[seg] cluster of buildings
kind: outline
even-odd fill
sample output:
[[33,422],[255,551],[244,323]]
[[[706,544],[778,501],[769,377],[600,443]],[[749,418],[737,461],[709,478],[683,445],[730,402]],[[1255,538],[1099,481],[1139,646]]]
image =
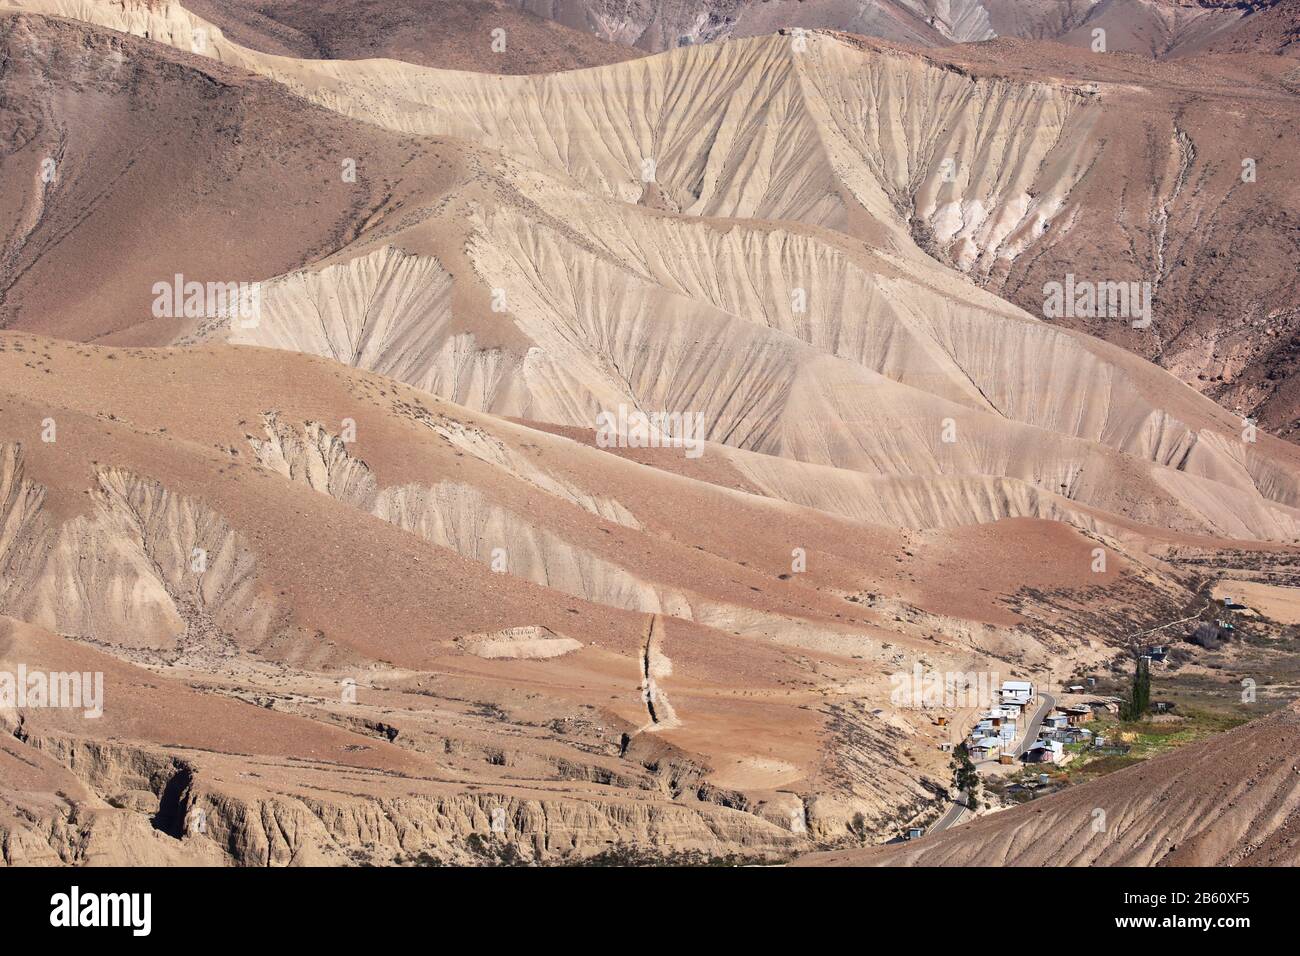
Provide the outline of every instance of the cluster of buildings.
[[1003,682],[998,693],[999,703],[980,716],[966,743],[973,760],[1000,760],[1006,757],[1008,763],[1013,757],[1014,747],[1020,731],[1020,725],[1035,696],[1035,689],[1031,681],[1008,680]]
[[1081,725],[1093,719],[1093,708],[1087,705],[1054,708],[1044,719],[1037,738],[1022,757],[1026,763],[1059,763],[1063,761],[1065,745],[1076,743],[1093,743],[1093,732]]
[[[1009,765],[1016,760],[1016,742],[1020,736],[1021,722],[1032,718],[1031,707],[1036,692],[1031,681],[1010,680],[1003,682],[999,692],[999,703],[980,716],[967,741],[967,748],[974,760],[995,760]],[[1065,744],[1093,741],[1093,733],[1082,726],[1093,719],[1093,707],[1086,705],[1055,707],[1044,719],[1034,740],[1020,757],[1027,763],[1058,763],[1063,761]]]
[[[1003,682],[997,694],[997,702],[981,715],[966,741],[967,750],[974,761],[995,760],[1003,764],[1014,764],[1018,758],[1026,763],[1063,763],[1066,758],[1065,745],[1083,743],[1096,747],[1105,747],[1109,742],[1082,725],[1092,721],[1097,711],[1116,712],[1118,708],[1115,699],[1099,699],[1083,704],[1054,707],[1044,718],[1033,741],[1020,756],[1016,752],[1022,721],[1032,720],[1036,689],[1031,681],[1009,680]],[[904,831],[903,840],[917,839],[924,834],[925,828],[914,826]],[[1048,775],[1040,774],[1038,784],[1023,784],[1025,788],[1038,788],[1048,783]],[[1084,685],[1074,685],[1067,689],[1072,693],[1083,693]],[[1097,680],[1091,677],[1086,680],[1088,688],[1095,688]],[[940,716],[936,722],[941,726],[947,724],[948,718]],[[953,744],[943,743],[940,749],[950,751]]]

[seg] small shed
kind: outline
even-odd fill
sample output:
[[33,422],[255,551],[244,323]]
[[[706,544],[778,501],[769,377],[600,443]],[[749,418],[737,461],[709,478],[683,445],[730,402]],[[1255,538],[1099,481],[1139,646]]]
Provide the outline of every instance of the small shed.
[[1169,651],[1168,645],[1157,645],[1146,650],[1141,656],[1154,664],[1165,664]]

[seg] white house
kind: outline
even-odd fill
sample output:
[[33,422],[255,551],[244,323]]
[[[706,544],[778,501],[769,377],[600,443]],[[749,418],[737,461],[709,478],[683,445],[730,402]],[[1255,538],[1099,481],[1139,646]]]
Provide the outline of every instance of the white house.
[[1000,693],[1001,699],[1004,704],[1010,704],[1023,707],[1035,696],[1033,684],[1029,681],[1007,680],[1002,683]]
[[1015,724],[1016,714],[1013,708],[994,707],[980,716],[973,735],[977,737],[981,736],[996,735],[1000,729],[1009,723]]

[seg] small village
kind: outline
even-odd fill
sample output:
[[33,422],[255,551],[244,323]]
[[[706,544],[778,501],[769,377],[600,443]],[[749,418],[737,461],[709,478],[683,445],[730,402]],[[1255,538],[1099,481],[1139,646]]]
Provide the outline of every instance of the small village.
[[[995,801],[994,806],[1007,806],[1052,793],[1063,785],[1061,776],[1047,770],[1065,766],[1080,757],[1125,756],[1131,747],[1123,736],[1112,734],[1114,739],[1088,725],[1102,718],[1119,718],[1122,698],[1099,694],[1097,676],[1087,676],[1052,693],[1041,692],[1032,680],[1005,679],[993,694],[994,702],[975,717],[975,722],[960,742],[945,741],[938,744],[940,751],[954,755],[954,768],[964,768],[964,778]],[[1228,596],[1221,601],[1221,617],[1199,623],[1184,638],[1189,643],[1210,649],[1234,638],[1233,616],[1250,617],[1254,613],[1242,602]],[[956,824],[972,809],[979,809],[963,787],[955,787],[951,807],[928,827],[911,825],[902,832],[901,839],[909,841]],[[1148,670],[1166,668],[1173,648],[1168,644],[1148,644],[1135,649],[1136,662]],[[1154,715],[1172,714],[1176,704],[1166,700],[1149,700],[1149,712]],[[938,727],[948,727],[953,717],[938,715],[933,722]],[[1041,765],[1041,772],[1028,772]],[[1101,721],[1114,728],[1113,721]]]
[[[1054,695],[1041,695],[1033,681],[1017,679],[1003,681],[996,693],[996,703],[979,713],[975,723],[960,744],[945,742],[939,745],[940,750],[949,754],[962,747],[983,781],[997,781],[999,792],[1017,802],[1056,790],[1047,772],[1026,777],[1022,772],[1036,765],[1065,766],[1084,750],[1101,755],[1121,755],[1129,749],[1122,741],[1109,739],[1087,726],[1099,717],[1119,715],[1119,699],[1096,695],[1097,678],[1088,676],[1083,684],[1071,684],[1061,689],[1070,702],[1058,704]],[[960,795],[951,811],[932,826],[941,830],[961,820],[966,796]],[[1158,666],[1168,654],[1167,646],[1154,646],[1143,650],[1142,659]],[[927,827],[910,826],[902,834],[904,840],[916,839],[926,834]],[[950,718],[942,715],[934,719],[937,726],[947,726]],[[1153,709],[1162,710],[1173,705],[1154,700]]]
[[[1074,762],[1091,767],[1099,758],[1126,758],[1141,735],[1134,733],[1125,711],[1126,697],[1112,696],[1118,689],[1114,676],[1076,674],[1063,686],[1051,679],[1043,688],[1030,679],[993,680],[980,688],[978,704],[937,714],[930,721],[945,737],[936,744],[940,752],[951,755],[954,777],[945,811],[927,825],[908,824],[896,838],[907,842],[958,824],[975,812],[1002,809],[1061,790],[1075,773],[1062,770]],[[1147,640],[1171,626],[1184,625],[1183,644],[1135,642],[1130,648],[1136,672],[1149,675],[1178,667],[1187,659],[1189,645],[1209,651],[1240,639],[1236,624],[1257,619],[1259,615],[1237,594],[1224,592],[1195,619],[1183,619],[1145,633]],[[1155,721],[1180,722],[1175,701],[1149,698],[1149,677],[1141,711]]]
[[[1038,715],[1033,714],[1033,705],[1038,696],[1033,682],[1021,680],[1007,680],[1000,686],[998,704],[983,712],[965,740],[967,752],[977,765],[994,763],[1009,767],[1021,763],[1065,763],[1071,758],[1065,747],[1070,744],[1086,744],[1099,747],[1107,745],[1104,739],[1094,739],[1094,733],[1085,726],[1099,712],[1118,713],[1118,702],[1101,698],[1083,703],[1050,707]],[[1087,693],[1085,685],[1072,685],[1066,689],[1070,694],[1081,695]],[[1036,730],[1032,740],[1022,741],[1021,728]],[[941,750],[952,751],[951,743],[941,745]],[[1037,726],[1033,725],[1034,716],[1042,717]],[[946,718],[939,718],[939,723],[946,723]]]

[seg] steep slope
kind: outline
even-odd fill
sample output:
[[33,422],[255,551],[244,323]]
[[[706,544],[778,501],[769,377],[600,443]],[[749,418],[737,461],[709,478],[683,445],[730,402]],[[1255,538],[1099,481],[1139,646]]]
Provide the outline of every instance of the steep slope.
[[1104,41],[1105,50],[1161,58],[1192,56],[1207,51],[1228,51],[1294,55],[1296,0],[1095,0],[980,0],[988,12],[990,25],[998,36],[1049,39],[1082,49],[1092,49],[1095,42]]
[[359,59],[385,57],[426,66],[489,73],[514,74],[553,72],[617,62],[639,56],[639,51],[535,15],[504,0],[299,0],[190,0],[184,6],[221,29],[232,41],[262,52],[313,59]]
[[[492,804],[531,807],[504,839],[542,859],[599,851],[607,839],[724,852],[778,853],[797,843],[884,830],[929,801],[943,769],[928,717],[887,703],[890,674],[914,659],[945,670],[1035,666],[1059,646],[1035,612],[1008,609],[1027,586],[1079,607],[1101,586],[1120,604],[1143,594],[1143,616],[1187,599],[1182,580],[1115,541],[1106,573],[1092,570],[1093,539],[1045,521],[1009,522],[975,538],[965,529],[910,535],[650,467],[580,443],[461,409],[387,379],[320,360],[261,349],[118,350],[1,334],[0,613],[62,635],[10,645],[10,663],[64,670],[72,658],[110,654],[77,669],[106,672],[105,725],[38,708],[0,714],[28,741],[79,773],[101,800],[140,790],[162,801],[178,771],[147,773],[173,759],[204,768],[210,818],[230,829],[227,862],[336,861],[366,839],[319,823],[365,813],[366,802],[398,797],[373,771],[402,769],[410,831],[377,852],[458,854]],[[274,799],[264,787],[305,794],[334,761],[321,747],[365,763],[350,797]],[[287,741],[325,727],[362,735],[366,745],[313,743],[319,768],[292,770]],[[997,554],[1007,573],[978,595],[953,596],[950,575]],[[194,690],[225,704],[196,722],[193,740],[161,717]],[[301,848],[246,829],[263,808],[296,819]],[[305,722],[293,734],[239,716],[250,701]],[[153,682],[160,709],[127,726],[115,723],[146,702],[128,688]],[[261,754],[266,784],[239,782],[238,753]],[[109,726],[120,740],[110,760],[82,763],[74,753],[100,745]],[[1104,655],[1104,629],[1073,652]],[[934,566],[901,563],[916,547],[936,556]],[[791,574],[794,549],[805,550],[807,567]],[[580,804],[588,823],[568,829]],[[661,829],[641,814],[679,822]]]
[[1295,866],[1300,860],[1300,792],[1296,751],[1300,741],[1300,707],[1292,706],[1199,744],[1191,745],[1085,784],[908,844],[842,853],[814,854],[799,861],[801,865],[1012,866]]
[[1052,40],[1082,49],[1097,49],[1101,52],[1135,54],[1157,58],[1194,53],[1219,36],[1233,32],[1255,11],[1251,8],[1267,6],[1267,2],[1255,5],[1227,0],[1097,0],[1081,3],[1059,1],[1016,3],[1005,0],[982,0],[989,11],[990,21],[998,35]]
[[[0,664],[104,674],[105,713],[6,705],[1,762],[29,767],[0,800],[21,815],[0,836],[8,861],[164,860],[250,864],[569,859],[624,844],[771,859],[818,845],[872,842],[935,802],[950,776],[932,713],[890,699],[899,672],[1042,674],[1051,667],[1104,665],[1125,633],[1184,615],[1205,582],[1155,556],[1271,553],[1283,564],[1300,538],[1300,454],[1120,347],[1038,318],[998,297],[1047,254],[1090,249],[1104,180],[1132,161],[1133,103],[1190,96],[1192,73],[1117,57],[1094,88],[1091,56],[999,42],[925,56],[830,33],[745,39],[547,76],[494,77],[375,59],[306,60],[254,51],[175,2],[27,0],[4,13],[7,118],[20,133],[6,163],[0,394]],[[1140,155],[1168,172],[1159,191],[1126,190],[1122,210],[1150,216],[1159,263],[1185,252],[1184,198],[1218,196],[1219,180],[1197,181],[1208,133],[1179,118],[1188,138]],[[1236,59],[1196,79],[1216,106],[1249,104],[1258,116],[1287,116],[1280,73]],[[1242,287],[1289,294],[1270,259]],[[250,315],[232,306],[225,283],[254,282]],[[1260,168],[1286,163],[1284,133]],[[1292,187],[1264,177],[1271,202]]]
[[[362,276],[387,268],[435,269],[434,261],[400,255],[387,246],[348,264],[268,283],[265,323],[232,332],[232,341],[296,348],[375,368],[479,409],[562,424],[596,426],[604,409],[679,409],[700,417],[701,438],[773,456],[880,476],[1007,476],[1144,523],[1195,532],[1291,539],[1296,535],[1294,454],[1276,441],[1241,442],[1235,421],[1161,374],[1122,354],[1049,326],[952,301],[900,277],[886,283],[851,258],[780,232],[715,231],[664,219],[636,223],[635,240],[682,252],[649,264],[635,258],[616,268],[613,250],[601,257],[543,229],[526,244],[517,212],[501,209],[471,239],[471,257],[487,285],[502,289],[525,342],[510,348],[476,349],[473,338],[451,333],[447,310],[420,311],[368,295]],[[311,287],[317,303],[368,302],[332,316],[330,337],[357,343],[360,350],[346,356],[320,337],[321,326],[292,318],[313,312]],[[817,307],[804,316],[763,306],[789,296],[770,280],[798,272]],[[878,302],[872,324],[841,327],[842,319],[858,321],[850,303]],[[659,263],[711,263],[710,273],[679,273]],[[376,352],[367,342],[404,343],[417,334],[420,345]],[[784,258],[790,264],[768,273],[746,267]],[[1210,489],[1226,484],[1238,490],[1227,497]],[[697,276],[710,284],[692,291]]]
[[951,39],[985,39],[989,34],[981,6],[973,0],[851,0],[769,0],[760,3],[747,0],[508,0],[515,5],[570,26],[651,52],[660,52],[679,46],[763,35],[787,28],[837,29],[928,46],[946,43]]
[[[0,229],[0,328],[36,328],[61,337],[135,342],[166,341],[191,326],[182,316],[154,317],[154,284],[178,273],[196,281],[239,282],[299,267],[347,242],[378,211],[400,208],[410,189],[400,184],[406,175],[433,187],[457,175],[455,159],[423,144],[353,124],[323,110],[308,108],[276,84],[204,60],[204,71],[194,70],[195,56],[152,45],[147,53],[131,38],[65,21],[0,15],[0,68],[6,93],[0,119],[7,133],[0,148]],[[345,161],[361,171],[350,183],[342,176]]]
[[963,47],[955,61],[975,69],[1003,69],[1008,62],[1022,62],[1017,72],[1033,77],[1046,67],[1073,81],[1103,80],[1102,100],[1113,100],[1090,133],[1108,147],[1071,194],[1061,229],[1051,228],[1023,254],[999,265],[984,282],[991,289],[1041,315],[1046,285],[1074,272],[1084,279],[1080,261],[1096,263],[1090,270],[1093,281],[1145,280],[1152,290],[1152,325],[1143,331],[1115,318],[1062,320],[1153,359],[1225,406],[1257,419],[1262,427],[1292,438],[1300,418],[1291,378],[1296,365],[1298,270],[1296,148],[1285,141],[1296,125],[1295,98],[1288,92],[1287,61],[1281,59],[1208,57],[1155,65],[1117,57],[1048,52],[1029,44],[1001,41],[987,48]]
[[1151,359],[1265,429],[1290,436],[1300,421],[1296,392],[1285,384],[1295,363],[1300,236],[1296,131],[1300,121],[1282,61],[1210,59],[1163,64],[1013,41],[948,47],[924,57],[845,36],[772,37],[699,47],[596,70],[529,78],[496,78],[429,70],[388,61],[304,61],[253,54],[175,4],[145,9],[58,0],[24,0],[24,8],[71,14],[189,47],[199,29],[209,55],[280,81],[330,109],[407,134],[464,138],[561,178],[582,191],[691,216],[760,218],[832,229],[914,262],[931,255],[1035,314],[1045,315],[1046,288],[1067,283],[1081,262],[1096,264],[1075,278],[1096,284],[1137,283],[1151,299],[1147,317],[1069,314],[1057,321],[1095,333]]
[[[942,179],[915,180],[925,165],[883,134],[884,120],[856,127],[860,99],[896,122],[914,123],[918,142],[944,122],[982,208],[1013,211],[966,215],[949,248],[977,250],[964,265],[1014,260],[1020,234],[1066,215],[1076,173],[1026,205],[1016,198],[1050,165],[1067,128],[1097,122],[1086,95],[1061,85],[1010,86],[895,54],[865,55],[848,43],[817,36],[807,52],[795,54],[781,38],[740,42],[619,65],[630,80],[603,94],[604,70],[544,78],[486,78],[390,64],[259,60],[246,50],[229,53],[277,74],[335,108],[391,123],[506,146],[524,161],[458,150],[458,180],[420,184],[407,209],[396,204],[369,218],[366,235],[322,266],[266,282],[264,315],[255,323],[190,322],[188,335],[306,351],[384,373],[473,408],[558,424],[591,427],[621,406],[698,416],[702,439],[773,456],[885,478],[955,477],[986,495],[990,479],[1009,479],[1137,523],[1234,538],[1296,539],[1299,495],[1294,452],[1271,440],[1246,438],[1241,423],[1120,351],[1033,319],[967,283],[918,250],[894,213],[903,201],[936,224],[951,216]],[[634,156],[659,153],[654,185],[693,215],[666,213],[639,206]],[[989,114],[1055,116],[1058,127],[1000,142],[972,119]],[[557,141],[539,119],[552,97],[566,104],[575,138]],[[1000,496],[1013,514],[1059,514],[1033,495]],[[881,252],[870,252],[824,226],[880,235]],[[388,80],[421,79],[399,98],[392,86],[357,79],[383,66]],[[818,183],[792,146],[802,138],[823,160]],[[768,124],[731,124],[757,102],[767,104]],[[675,112],[668,104],[689,95],[697,107]],[[874,70],[849,83],[851,63]],[[936,523],[966,520],[964,506]],[[737,215],[786,223],[737,223]],[[767,150],[766,165],[742,165]],[[918,89],[930,107],[909,104]],[[769,120],[784,109],[785,131]],[[177,271],[158,263],[158,279]]]
[[382,61],[303,61],[252,53],[174,3],[149,8],[51,0],[23,0],[24,9],[67,13],[190,48],[199,34],[207,55],[270,76],[324,106],[401,133],[466,138],[567,179],[581,190],[696,216],[757,217],[831,228],[913,261],[926,252],[1032,312],[1043,314],[1047,285],[1065,283],[1081,260],[1097,264],[1087,283],[1145,283],[1150,295],[1149,319],[1133,329],[1130,316],[1062,319],[1149,357],[1266,429],[1290,436],[1300,421],[1295,392],[1284,385],[1293,365],[1299,249],[1296,102],[1279,67],[1255,61],[1160,65],[1107,55],[1053,52],[1016,41],[951,47],[925,58],[842,36],[775,37],[700,47],[596,70],[531,78],[489,78]]
[[1206,52],[1225,53],[1257,52],[1282,55],[1293,58],[1300,56],[1300,0],[1277,0],[1242,21],[1238,27],[1212,39],[1205,47]]
[[1278,53],[1293,45],[1296,37],[1283,24],[1294,23],[1294,14],[1275,14],[1293,0],[992,0],[509,0],[515,5],[596,35],[656,53],[686,43],[710,42],[766,34],[785,28],[831,29],[923,46],[982,41],[1000,36],[1056,41],[1085,48],[1092,46],[1094,29],[1105,29],[1108,50],[1160,57],[1186,55],[1208,47]]

